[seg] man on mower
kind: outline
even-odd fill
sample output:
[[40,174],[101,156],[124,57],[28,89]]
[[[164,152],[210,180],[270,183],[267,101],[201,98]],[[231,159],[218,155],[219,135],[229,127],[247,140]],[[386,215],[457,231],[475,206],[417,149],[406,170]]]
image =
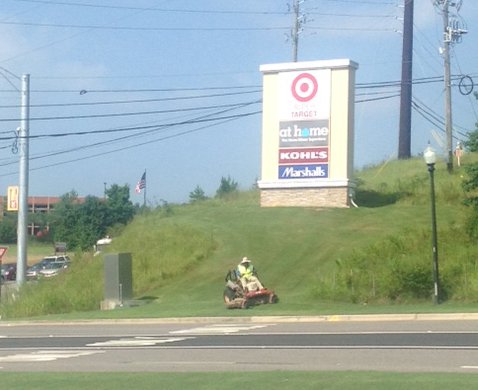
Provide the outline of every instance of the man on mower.
[[265,289],[261,283],[257,277],[256,271],[255,271],[254,267],[251,262],[247,257],[243,257],[242,261],[240,263],[237,267],[237,272],[242,286],[245,291],[253,291]]

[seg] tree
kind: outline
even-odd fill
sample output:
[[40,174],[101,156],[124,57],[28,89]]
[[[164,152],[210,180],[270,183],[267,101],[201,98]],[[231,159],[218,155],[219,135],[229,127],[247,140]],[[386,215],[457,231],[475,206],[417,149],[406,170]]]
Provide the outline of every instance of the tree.
[[80,249],[84,250],[92,247],[100,237],[104,237],[110,227],[121,225],[125,225],[133,218],[135,211],[133,204],[129,199],[129,188],[127,185],[123,186],[113,185],[106,191],[107,199],[106,201],[93,196],[87,196],[84,202],[79,202],[77,195],[74,191],[62,196],[60,201],[55,208],[52,214],[52,221],[51,225],[55,241],[65,241],[70,249]]
[[50,230],[55,241],[67,241],[70,248],[74,247],[70,241],[70,237],[74,237],[76,227],[77,215],[78,197],[76,192],[73,190],[65,194],[60,197],[60,202],[56,204],[49,218],[50,220]]
[[11,243],[15,243],[17,240],[17,217],[16,213],[7,213],[3,218],[0,223],[0,242],[7,244]]
[[[475,123],[475,130],[470,132],[467,134],[468,138],[464,143],[464,145],[467,149],[467,150],[471,152],[475,152],[478,151],[478,123]],[[478,100],[478,93],[474,91],[474,95],[477,100]]]
[[79,203],[77,198],[73,198],[67,195],[66,197],[62,197],[62,199],[53,212],[54,216],[54,220],[52,224],[53,236],[56,241],[65,241],[70,249],[80,249],[84,250],[89,248],[101,237],[105,235],[109,218],[109,212],[105,203],[96,197],[90,196],[86,197],[84,203]]
[[130,189],[128,185],[120,186],[113,184],[110,188],[106,190],[107,202],[107,206],[110,212],[110,220],[106,223],[110,226],[112,226],[119,223],[124,225],[131,221],[135,213],[135,209],[133,204],[130,200]]
[[219,198],[224,198],[238,191],[238,183],[233,180],[229,175],[227,178],[223,177],[221,178],[221,182],[219,187],[216,192],[216,197]]
[[[468,139],[464,142],[464,146],[471,152],[475,152],[478,151],[478,128],[473,131],[468,133]],[[475,125],[478,126],[478,123]]]
[[194,191],[190,192],[189,197],[191,203],[193,203],[206,200],[208,198],[207,197],[202,189],[199,185],[197,185]]
[[467,178],[462,182],[462,186],[466,194],[466,197],[464,201],[465,205],[471,208],[471,212],[468,214],[466,222],[466,230],[469,237],[473,239],[478,239],[478,198],[477,194],[478,186],[478,164],[471,164],[464,167],[467,174]]

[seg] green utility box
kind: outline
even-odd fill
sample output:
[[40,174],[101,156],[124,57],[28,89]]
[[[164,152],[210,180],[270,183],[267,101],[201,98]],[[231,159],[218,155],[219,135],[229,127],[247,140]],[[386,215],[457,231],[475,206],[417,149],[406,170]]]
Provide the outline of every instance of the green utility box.
[[104,300],[101,304],[101,309],[113,309],[118,306],[122,306],[125,301],[131,300],[133,296],[132,279],[132,260],[131,253],[119,253],[115,254],[104,254]]

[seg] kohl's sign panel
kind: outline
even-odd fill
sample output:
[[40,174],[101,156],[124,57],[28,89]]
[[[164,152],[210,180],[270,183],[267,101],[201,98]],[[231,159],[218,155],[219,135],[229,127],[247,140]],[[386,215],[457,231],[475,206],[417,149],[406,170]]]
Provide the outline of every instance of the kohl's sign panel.
[[294,164],[315,163],[319,163],[328,162],[328,148],[296,148],[295,149],[289,148],[279,149],[279,164]]
[[281,93],[279,95],[279,121],[278,125],[279,153],[278,179],[325,179],[329,177],[330,119],[331,69],[326,69],[315,70],[283,72],[279,74],[279,85]]

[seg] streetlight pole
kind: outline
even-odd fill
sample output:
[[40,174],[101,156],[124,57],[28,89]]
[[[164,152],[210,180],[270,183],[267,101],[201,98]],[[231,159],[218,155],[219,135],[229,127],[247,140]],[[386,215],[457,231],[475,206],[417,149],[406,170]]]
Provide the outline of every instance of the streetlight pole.
[[430,193],[431,203],[432,225],[432,244],[433,266],[434,293],[433,300],[434,305],[439,303],[439,295],[440,291],[439,284],[438,251],[437,239],[436,208],[435,194],[434,175],[436,159],[436,155],[433,149],[429,145],[424,152],[424,158],[427,165],[430,176]]

